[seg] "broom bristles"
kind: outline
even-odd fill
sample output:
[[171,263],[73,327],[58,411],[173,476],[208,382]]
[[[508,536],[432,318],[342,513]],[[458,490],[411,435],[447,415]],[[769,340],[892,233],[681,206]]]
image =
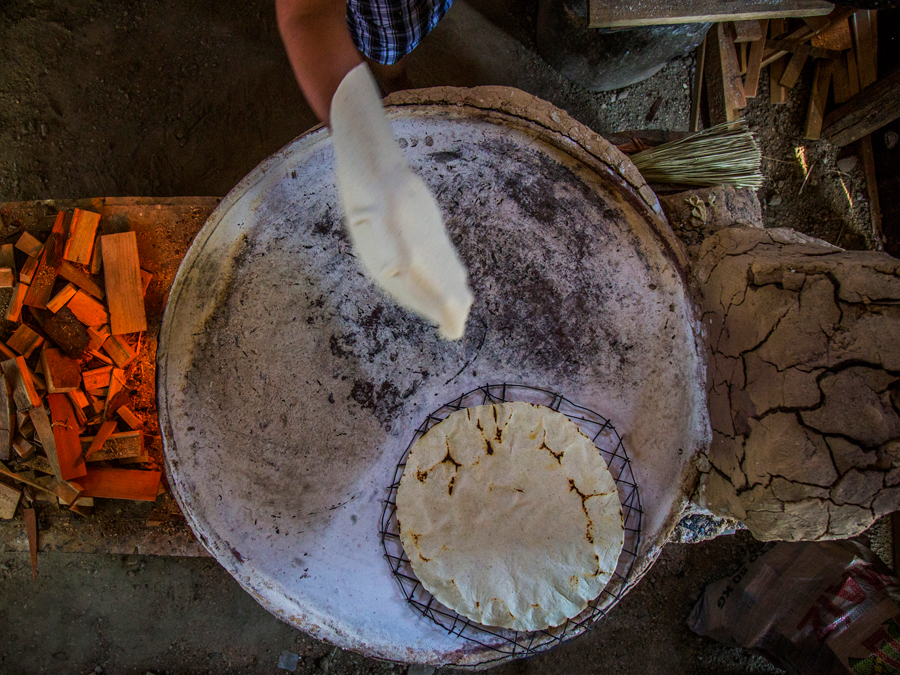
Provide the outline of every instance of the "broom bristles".
[[743,119],[719,124],[687,137],[632,155],[631,159],[649,183],[669,183],[700,186],[729,185],[738,188],[758,189],[762,184],[764,176],[760,173],[761,151],[753,135]]

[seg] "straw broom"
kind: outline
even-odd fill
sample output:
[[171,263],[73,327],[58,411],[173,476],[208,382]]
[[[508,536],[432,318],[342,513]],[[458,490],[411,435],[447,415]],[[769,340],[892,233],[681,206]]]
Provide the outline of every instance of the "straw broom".
[[758,144],[744,121],[740,119],[735,121],[723,123],[676,141],[631,155],[631,160],[649,183],[668,183],[699,186],[728,186],[757,189],[762,185],[763,177],[760,172],[761,154]]

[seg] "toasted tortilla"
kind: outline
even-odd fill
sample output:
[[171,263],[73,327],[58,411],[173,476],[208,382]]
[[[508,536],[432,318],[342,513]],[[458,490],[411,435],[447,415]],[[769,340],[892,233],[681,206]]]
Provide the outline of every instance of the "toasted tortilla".
[[624,542],[624,526],[616,485],[598,449],[567,416],[543,406],[517,402],[472,407],[455,412],[427,432],[411,449],[396,497],[401,542],[420,581],[441,603],[480,624],[519,630],[534,630],[557,626],[582,612],[606,585],[614,571]]

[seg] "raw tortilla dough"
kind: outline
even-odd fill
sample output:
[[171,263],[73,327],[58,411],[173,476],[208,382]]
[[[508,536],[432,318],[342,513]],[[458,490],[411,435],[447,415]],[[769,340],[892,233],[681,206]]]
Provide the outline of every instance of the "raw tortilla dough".
[[565,415],[544,407],[516,401],[459,410],[428,431],[411,449],[397,495],[397,513],[402,544],[420,581],[441,603],[478,623],[518,630],[536,630],[558,625],[580,613],[602,591],[615,569],[624,541],[622,513],[615,482],[595,445]]

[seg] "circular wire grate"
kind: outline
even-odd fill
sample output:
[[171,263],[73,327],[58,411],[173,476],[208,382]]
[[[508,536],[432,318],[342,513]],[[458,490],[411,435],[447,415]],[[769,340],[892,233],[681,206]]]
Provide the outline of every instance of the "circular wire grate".
[[[623,594],[629,584],[640,541],[642,511],[638,489],[627,454],[621,439],[610,421],[597,413],[574,403],[558,393],[523,385],[497,384],[480,387],[464,394],[431,413],[416,431],[396,467],[382,514],[380,535],[385,556],[407,602],[417,611],[452,634],[476,643],[497,653],[495,657],[487,656],[481,663],[536,654],[575,637],[594,626]],[[605,460],[617,486],[624,520],[625,539],[615,572],[599,596],[591,602],[582,613],[557,627],[538,631],[522,632],[478,624],[441,604],[421,585],[401,544],[396,513],[396,495],[411,448],[427,431],[454,412],[465,408],[507,401],[523,401],[545,406],[566,415],[592,440]]]

